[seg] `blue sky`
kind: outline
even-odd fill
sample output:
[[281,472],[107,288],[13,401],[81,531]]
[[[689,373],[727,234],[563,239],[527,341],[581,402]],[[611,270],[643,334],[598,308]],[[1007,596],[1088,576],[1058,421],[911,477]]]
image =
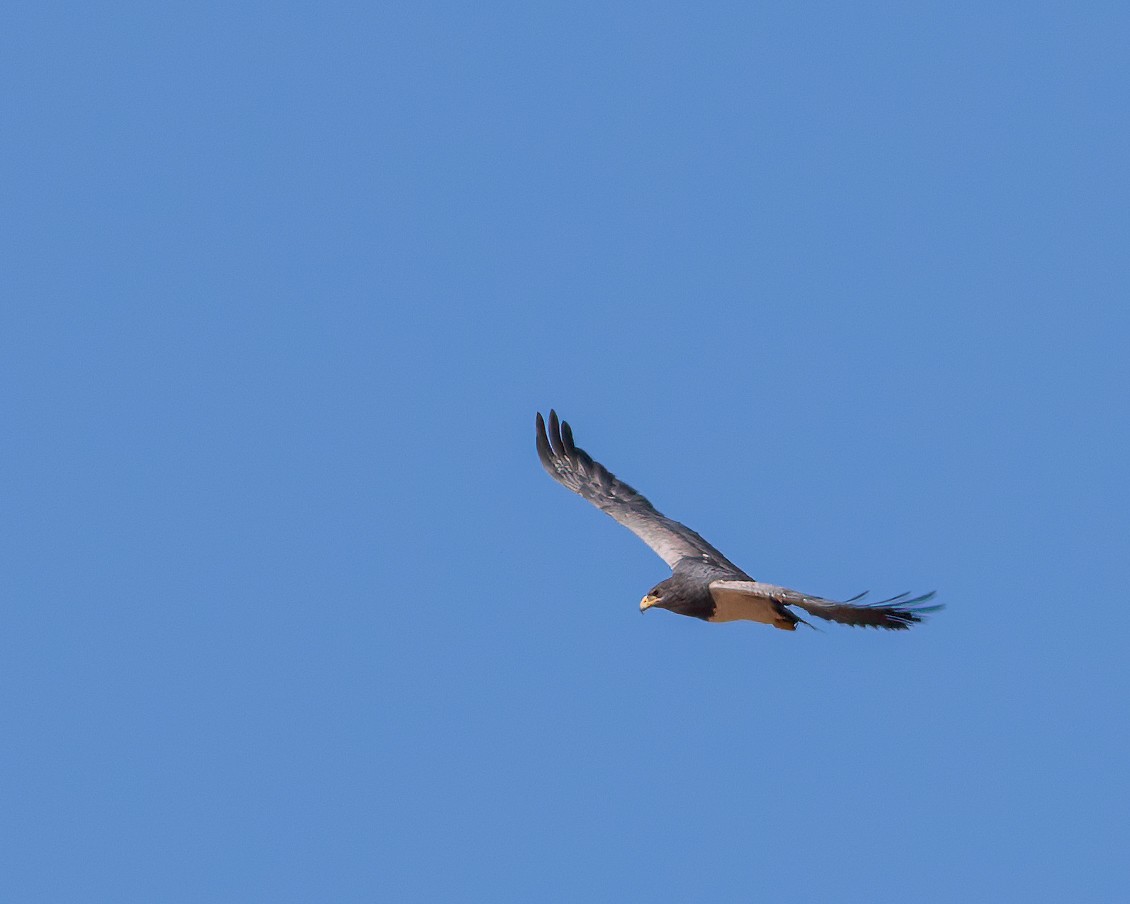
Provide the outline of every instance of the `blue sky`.
[[[1124,4],[414,4],[10,4],[0,34],[4,126],[0,357],[4,490],[0,896],[11,901],[1115,901],[1128,894],[1126,614],[1130,192]],[[578,443],[760,579],[832,597],[936,589],[948,609],[908,634],[709,625],[636,606],[666,567],[632,536],[545,477],[534,454],[533,412],[553,406],[573,423]]]

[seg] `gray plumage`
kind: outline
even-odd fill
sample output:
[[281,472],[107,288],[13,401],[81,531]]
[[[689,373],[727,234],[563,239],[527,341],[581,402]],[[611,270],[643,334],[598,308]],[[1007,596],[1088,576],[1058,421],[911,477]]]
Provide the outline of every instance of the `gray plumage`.
[[537,413],[537,448],[543,467],[560,483],[587,500],[637,535],[673,569],[682,558],[706,555],[721,563],[730,564],[721,553],[690,528],[659,513],[643,495],[619,479],[574,444],[571,428],[567,422],[559,422],[555,411],[550,410],[548,435],[541,414]]
[[861,602],[864,594],[840,603],[753,580],[696,532],[658,512],[647,499],[574,444],[572,429],[551,410],[547,427],[540,413],[536,417],[536,446],[542,466],[557,481],[579,495],[637,535],[672,568],[672,576],[654,587],[641,602],[641,611],[654,607],[709,621],[753,620],[791,631],[803,620],[787,607],[797,607],[816,617],[844,624],[900,630],[911,626],[942,606],[924,606],[935,595],[931,593],[910,599],[908,593],[870,605]]

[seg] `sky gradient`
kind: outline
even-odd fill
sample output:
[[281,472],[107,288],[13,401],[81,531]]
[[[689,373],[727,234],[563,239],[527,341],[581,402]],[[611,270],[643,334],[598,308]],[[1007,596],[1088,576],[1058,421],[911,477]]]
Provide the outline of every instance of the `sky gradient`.
[[[0,36],[4,128],[0,352],[4,532],[0,632],[0,899],[13,901],[1115,901],[1127,898],[1127,629],[1130,160],[1128,14],[1125,4],[615,4],[411,4],[10,4]],[[636,606],[667,569],[640,541],[545,476],[534,453],[534,412],[552,406],[572,423],[578,444],[757,578],[829,597],[935,590],[947,609],[908,633],[709,624]]]

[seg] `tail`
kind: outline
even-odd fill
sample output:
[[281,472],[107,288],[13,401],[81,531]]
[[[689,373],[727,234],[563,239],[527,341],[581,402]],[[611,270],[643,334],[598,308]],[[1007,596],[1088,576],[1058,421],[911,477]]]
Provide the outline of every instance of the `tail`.
[[776,617],[772,624],[776,628],[789,631],[795,631],[798,623],[803,624],[814,630],[820,630],[811,623],[797,615],[780,603],[776,603]]

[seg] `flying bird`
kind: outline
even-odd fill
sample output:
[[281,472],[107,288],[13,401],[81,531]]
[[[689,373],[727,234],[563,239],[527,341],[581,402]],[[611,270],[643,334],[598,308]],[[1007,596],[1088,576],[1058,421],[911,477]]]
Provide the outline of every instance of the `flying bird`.
[[791,606],[824,620],[850,625],[902,630],[922,621],[924,616],[943,607],[923,605],[935,597],[933,592],[909,599],[909,592],[877,603],[862,603],[865,593],[841,603],[754,580],[690,528],[661,514],[643,495],[619,479],[575,444],[570,426],[550,410],[548,428],[540,412],[536,417],[536,446],[541,463],[550,476],[597,507],[642,539],[673,570],[672,576],[653,587],[640,602],[640,612],[659,608],[711,622],[746,620],[768,624],[783,630],[795,630],[798,623],[810,624],[792,611]]

